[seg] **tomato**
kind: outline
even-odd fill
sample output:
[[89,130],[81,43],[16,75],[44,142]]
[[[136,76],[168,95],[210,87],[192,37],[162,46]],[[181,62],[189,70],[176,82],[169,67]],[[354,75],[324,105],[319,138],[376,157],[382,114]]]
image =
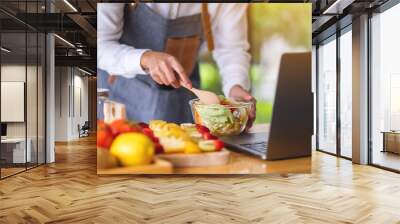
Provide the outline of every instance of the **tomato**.
[[160,143],[156,143],[155,146],[155,153],[158,154],[164,153],[164,149],[162,145]]
[[142,128],[148,128],[149,126],[147,123],[141,122],[137,124]]
[[114,136],[116,136],[123,133],[132,132],[139,132],[140,130],[140,128],[134,124],[132,124],[124,120],[115,120],[110,124],[110,128],[113,135]]
[[217,137],[208,132],[203,132],[202,135],[203,139],[208,140],[216,139]]
[[108,149],[110,146],[113,140],[113,135],[109,127],[104,121],[100,120],[98,120],[97,123],[97,146],[99,147]]
[[141,128],[138,124],[131,122],[127,124],[131,125],[130,126],[131,130],[131,132],[140,132],[141,130]]
[[115,127],[122,124],[126,124],[128,122],[126,120],[122,119],[119,119],[115,120],[110,123],[110,127]]
[[108,129],[108,125],[102,120],[98,120],[97,123],[97,129],[100,130],[104,129]]
[[159,141],[159,139],[155,136],[154,135],[153,131],[149,128],[143,128],[142,131],[142,133],[149,137],[154,143],[158,143]]
[[222,149],[223,147],[224,149],[224,142],[223,142],[219,140],[215,140],[214,142],[215,148],[216,146],[216,151],[221,151]]
[[142,131],[142,133],[151,138],[154,137],[153,131],[149,128],[143,128]]
[[209,133],[210,131],[208,128],[202,125],[198,124],[196,124],[196,126],[197,130],[201,133]]
[[159,138],[158,138],[154,136],[152,137],[154,138],[151,138],[154,143],[159,143]]
[[98,131],[97,132],[97,146],[102,148],[106,148],[108,149],[111,145],[113,141],[113,136],[111,131],[107,129],[103,129]]

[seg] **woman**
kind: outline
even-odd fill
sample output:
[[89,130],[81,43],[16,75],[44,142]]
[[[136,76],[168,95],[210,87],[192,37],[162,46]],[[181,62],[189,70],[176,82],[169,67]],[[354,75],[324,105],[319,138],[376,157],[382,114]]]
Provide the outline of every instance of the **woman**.
[[[195,87],[199,89],[200,81],[197,59],[199,47],[203,40],[204,34],[213,33],[213,39],[208,34],[209,46],[216,45],[212,53],[219,68],[222,79],[223,91],[226,96],[243,101],[255,101],[249,92],[250,82],[248,74],[250,62],[249,47],[247,36],[247,20],[246,16],[247,4],[229,3],[144,3],[136,4],[107,3],[98,5],[98,68],[114,75],[108,78],[108,87],[110,91],[110,99],[126,104],[128,118],[146,122],[152,119],[160,119],[177,123],[192,122],[192,116],[188,102],[195,97],[187,88]],[[211,28],[204,25],[207,12],[211,18]],[[255,117],[255,107],[250,116],[250,127]]]

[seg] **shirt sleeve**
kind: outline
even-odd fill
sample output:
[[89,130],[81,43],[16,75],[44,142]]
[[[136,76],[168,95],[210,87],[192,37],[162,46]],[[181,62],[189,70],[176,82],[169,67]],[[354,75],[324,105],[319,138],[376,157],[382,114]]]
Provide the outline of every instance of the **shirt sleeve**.
[[219,68],[221,76],[224,95],[229,96],[230,89],[235,85],[239,85],[248,91],[250,88],[250,83],[249,72],[251,55],[248,52],[249,48],[247,24],[247,4],[239,3],[234,4],[221,4],[212,22],[213,23],[213,33],[215,48],[213,52],[213,56]]
[[106,71],[110,74],[123,76],[127,78],[132,78],[139,74],[145,74],[140,64],[140,60],[143,53],[149,49],[137,49],[131,46],[126,45],[119,42],[121,36],[123,31],[124,19],[124,11],[125,3],[105,3],[103,4],[98,4],[97,29],[97,44],[98,48],[97,59],[98,67]]

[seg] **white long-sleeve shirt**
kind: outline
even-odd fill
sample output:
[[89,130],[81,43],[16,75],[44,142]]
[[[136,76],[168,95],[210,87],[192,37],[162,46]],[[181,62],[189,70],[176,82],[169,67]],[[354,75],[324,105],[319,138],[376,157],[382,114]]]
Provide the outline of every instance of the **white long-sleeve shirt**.
[[[211,22],[215,48],[213,52],[213,57],[217,64],[222,78],[223,93],[228,96],[231,88],[235,85],[239,85],[248,90],[250,87],[250,81],[248,73],[250,64],[250,54],[248,53],[249,45],[247,37],[247,4],[241,3],[209,3],[208,10],[211,17]],[[124,3],[103,3],[98,5],[97,27],[98,33],[97,37],[98,41],[97,45],[98,49],[98,67],[106,71],[111,74],[123,76],[129,78],[133,78],[138,74],[145,74],[140,65],[140,59],[142,55],[147,49],[141,49],[119,43],[123,30],[124,16]],[[201,3],[140,3],[146,4],[154,11],[164,17],[170,19],[197,14],[201,12]]]

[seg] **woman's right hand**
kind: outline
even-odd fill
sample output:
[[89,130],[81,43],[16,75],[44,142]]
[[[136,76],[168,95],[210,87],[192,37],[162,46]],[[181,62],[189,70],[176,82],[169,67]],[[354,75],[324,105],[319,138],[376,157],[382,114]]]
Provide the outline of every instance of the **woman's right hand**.
[[149,73],[153,80],[159,84],[163,85],[172,86],[175,88],[179,88],[181,85],[187,88],[191,88],[192,84],[181,64],[177,60],[175,57],[166,53],[153,51],[146,51],[141,58],[141,65],[144,70]]

